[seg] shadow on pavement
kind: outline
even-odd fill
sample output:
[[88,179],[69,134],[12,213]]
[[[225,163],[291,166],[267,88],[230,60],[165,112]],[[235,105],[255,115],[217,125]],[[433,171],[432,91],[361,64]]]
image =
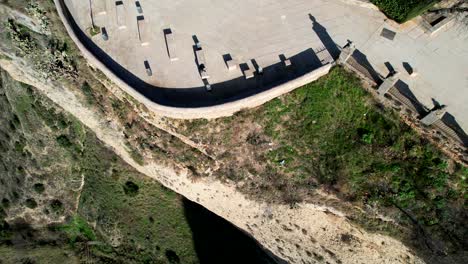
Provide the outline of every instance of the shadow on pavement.
[[421,117],[427,114],[427,112],[411,90],[408,84],[401,80],[398,80],[395,84],[395,88],[403,95],[407,98],[408,98],[410,102],[416,110],[418,115]]
[[334,59],[336,60],[339,56],[341,52],[337,45],[332,38],[325,27],[320,24],[313,15],[309,14],[309,18],[312,22],[312,27],[313,31],[317,34],[319,38],[325,46],[325,47],[329,52],[333,58]]
[[457,122],[455,117],[449,113],[447,113],[443,116],[442,121],[448,126],[452,129],[465,147],[468,147],[468,136],[461,126]]
[[369,61],[366,55],[360,51],[356,49],[354,53],[353,52],[353,56],[359,64],[363,66],[368,72],[370,76],[377,85],[379,85],[383,82],[376,70],[374,68]]
[[[263,68],[263,74],[255,74],[255,77],[246,80],[243,76],[235,79],[219,83],[211,84],[212,92],[207,92],[206,87],[202,86],[189,88],[165,87],[160,87],[154,86],[144,81],[125,68],[117,62],[103,50],[95,44],[83,30],[79,27],[65,4],[60,0],[66,18],[77,37],[82,44],[111,71],[123,81],[139,93],[155,103],[165,106],[194,108],[218,105],[242,99],[268,90],[304,75],[322,66],[313,49],[309,49],[299,53],[289,58],[293,65],[285,67],[283,62],[278,59],[278,63]],[[193,36],[195,42],[199,41],[197,37]],[[140,64],[144,67],[144,61]]]

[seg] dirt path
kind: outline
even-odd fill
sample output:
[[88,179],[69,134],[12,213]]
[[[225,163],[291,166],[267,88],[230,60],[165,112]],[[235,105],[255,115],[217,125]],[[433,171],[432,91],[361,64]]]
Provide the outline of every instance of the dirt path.
[[250,234],[265,247],[275,254],[291,263],[313,263],[317,261],[335,263],[423,263],[410,250],[398,241],[386,236],[369,233],[350,224],[343,214],[330,209],[309,204],[301,204],[296,208],[292,209],[287,206],[281,205],[261,203],[249,200],[232,187],[213,179],[205,178],[193,183],[186,172],[177,173],[170,169],[163,167],[152,161],[148,161],[146,166],[139,166],[131,157],[125,146],[124,136],[118,125],[112,123],[107,120],[99,120],[94,112],[83,105],[80,101],[71,91],[53,84],[40,81],[39,77],[30,69],[13,61],[0,60],[0,67],[4,68],[14,79],[26,83],[35,87],[56,103],[76,117],[88,127],[96,133],[97,137],[113,150],[129,164],[142,173],[157,180],[166,186],[224,218]]

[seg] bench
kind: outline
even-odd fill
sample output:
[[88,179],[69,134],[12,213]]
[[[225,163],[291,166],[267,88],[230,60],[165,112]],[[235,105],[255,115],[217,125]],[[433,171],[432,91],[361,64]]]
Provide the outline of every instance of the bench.
[[175,51],[176,47],[174,37],[174,35],[171,29],[165,29],[164,31],[168,55],[171,61],[175,61],[179,59],[178,58]]
[[143,16],[138,16],[137,19],[138,31],[139,35],[139,39],[141,43],[142,46],[150,45],[149,44],[148,25]]
[[119,29],[123,29],[126,28],[126,14],[124,5],[122,1],[117,1],[116,4],[116,22]]
[[237,65],[234,60],[230,59],[232,60],[227,60],[226,63],[227,67],[229,71],[232,71],[237,69]]
[[206,62],[204,53],[203,49],[199,48],[201,49],[197,49],[196,52],[197,61],[199,66],[204,65],[206,66]]
[[201,48],[196,50],[196,54],[198,65],[199,71],[201,76],[203,80],[211,78],[210,77],[207,72],[206,63],[204,52]]
[[249,79],[254,77],[255,68],[254,67],[250,62],[244,64],[244,68],[243,72],[245,77],[245,79]]

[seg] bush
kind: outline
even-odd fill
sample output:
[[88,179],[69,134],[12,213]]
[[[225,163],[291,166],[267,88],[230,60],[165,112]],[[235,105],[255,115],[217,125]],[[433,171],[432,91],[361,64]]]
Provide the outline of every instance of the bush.
[[37,202],[32,198],[30,198],[26,200],[25,205],[29,208],[33,209],[37,207]]
[[6,30],[9,34],[10,38],[19,50],[21,56],[27,55],[33,53],[37,49],[37,45],[34,41],[32,37],[28,28],[18,23],[13,19],[9,19],[5,25]]
[[129,196],[133,197],[137,195],[139,190],[139,186],[133,182],[131,181],[127,181],[123,187],[125,194]]
[[77,156],[82,154],[82,151],[81,146],[73,142],[72,141],[67,135],[61,135],[56,138],[57,143],[62,147],[68,150],[72,155]]
[[82,84],[81,89],[86,98],[87,103],[91,105],[95,104],[96,103],[96,99],[92,88],[91,87],[88,82],[86,82],[86,81]]
[[[375,103],[362,87],[358,79],[341,68],[337,66],[325,77],[272,101],[257,109],[247,112],[262,128],[273,147],[267,151],[254,152],[256,162],[267,161],[261,170],[254,168],[251,174],[256,176],[238,179],[223,171],[222,175],[236,181],[241,180],[246,181],[243,189],[251,195],[263,199],[275,198],[292,205],[297,201],[308,197],[308,193],[315,188],[320,187],[335,194],[340,198],[364,207],[368,205],[376,208],[384,215],[388,214],[398,220],[398,225],[409,227],[406,215],[411,215],[425,230],[427,236],[444,237],[447,246],[455,250],[466,235],[461,230],[465,230],[464,209],[466,202],[466,176],[459,166],[449,170],[448,165],[449,159],[400,120],[396,112],[376,107]],[[354,218],[357,222],[374,231],[378,230],[392,233],[401,237],[408,233],[397,233],[393,226],[377,224],[367,215],[363,216],[359,215]],[[256,139],[247,137],[246,147],[251,149],[250,142],[256,143]],[[239,127],[231,128],[227,127],[225,135],[235,130],[240,131]],[[241,123],[243,118],[236,117],[231,123]],[[222,147],[226,149],[239,147],[233,144]],[[246,170],[246,165],[234,170],[241,172]],[[218,127],[208,127],[208,131],[215,131]]]
[[75,216],[70,223],[59,228],[60,230],[65,231],[68,236],[69,240],[69,242],[73,245],[76,241],[81,240],[92,241],[96,240],[96,236],[91,226],[89,226],[87,222],[79,216]]
[[65,148],[68,148],[72,146],[73,144],[66,135],[61,135],[57,137],[56,140],[59,145]]
[[50,206],[53,212],[59,214],[63,213],[64,209],[63,204],[60,200],[55,199],[50,202]]
[[398,22],[404,22],[413,18],[417,16],[425,11],[439,1],[437,0],[371,0],[372,3],[376,5],[387,15],[391,18]]
[[3,208],[7,209],[8,208],[10,207],[10,202],[7,198],[3,198],[1,203]]
[[33,187],[35,191],[35,192],[39,193],[39,194],[44,192],[45,190],[44,184],[40,183],[36,183],[36,185],[35,183]]

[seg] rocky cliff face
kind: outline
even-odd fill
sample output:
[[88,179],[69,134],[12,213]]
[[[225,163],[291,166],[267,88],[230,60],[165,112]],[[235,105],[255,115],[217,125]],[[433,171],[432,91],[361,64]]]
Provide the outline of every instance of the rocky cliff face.
[[384,259],[420,261],[411,251],[398,241],[385,236],[367,233],[348,222],[343,214],[331,208],[309,204],[298,204],[292,208],[288,205],[260,202],[248,199],[233,186],[211,178],[198,178],[194,181],[194,168],[189,168],[168,159],[161,165],[160,161],[145,156],[136,158],[129,148],[125,135],[116,127],[112,127],[106,122],[100,122],[94,113],[80,103],[74,95],[51,84],[44,84],[39,82],[28,73],[16,67],[12,61],[2,61],[2,66],[16,78],[33,85],[55,102],[74,115],[95,132],[99,139],[104,142],[129,164],[142,173],[159,181],[168,187],[192,200],[197,202],[241,228],[245,230],[264,246],[276,255],[290,263],[324,261],[343,262],[345,258],[348,263],[364,261],[379,262]]
[[84,132],[82,126],[70,127],[62,113],[36,99],[33,88],[14,81],[5,72],[1,71],[0,99],[1,113],[1,142],[2,158],[1,175],[2,203],[4,210],[8,210],[8,216],[4,219],[10,223],[21,221],[26,221],[29,225],[36,226],[57,222],[62,222],[72,211],[76,210],[78,196],[82,187],[82,177],[77,171],[73,171],[74,157],[60,151],[60,145],[69,144],[69,135],[78,136]]
[[[218,176],[229,171],[209,146],[180,132],[181,125],[149,111],[110,82],[104,75],[87,64],[66,34],[50,1],[41,1],[39,6],[30,6],[17,2],[8,5],[0,4],[3,25],[0,29],[0,66],[14,79],[27,85],[14,82],[3,72],[1,93],[2,121],[1,139],[3,169],[2,186],[4,203],[2,213],[6,222],[12,223],[16,218],[36,226],[54,223],[64,223],[76,213],[84,182],[81,159],[73,155],[89,151],[85,146],[87,131],[92,131],[100,141],[138,172],[158,181],[167,187],[198,203],[247,232],[281,261],[293,263],[378,263],[387,262],[418,263],[423,262],[413,251],[400,242],[387,236],[368,232],[347,220],[348,213],[335,208],[346,208],[351,211],[351,205],[344,204],[333,208],[324,203],[298,202],[287,204],[278,201],[247,198],[232,181]],[[117,247],[125,233],[108,231],[108,237]],[[315,200],[326,200],[336,204],[342,204],[340,200],[332,196],[319,193]],[[49,104],[36,99],[39,94],[48,98]],[[70,123],[68,118],[63,118],[65,114],[71,114],[76,121]],[[113,176],[111,166],[104,176]],[[251,138],[254,142],[263,138]]]

